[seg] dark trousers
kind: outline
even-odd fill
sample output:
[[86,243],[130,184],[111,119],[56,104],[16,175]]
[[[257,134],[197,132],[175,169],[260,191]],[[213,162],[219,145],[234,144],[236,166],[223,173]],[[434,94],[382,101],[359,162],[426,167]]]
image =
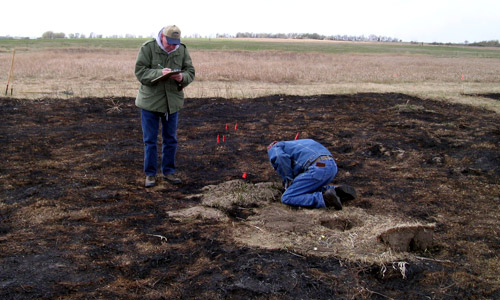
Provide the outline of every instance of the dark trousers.
[[331,160],[323,160],[308,167],[307,170],[297,176],[286,190],[281,199],[282,203],[293,206],[298,206],[312,208],[326,208],[323,197],[322,192],[329,188],[327,185],[333,180],[337,173],[337,167],[334,160],[330,159]]
[[144,150],[144,171],[147,176],[154,176],[157,172],[157,162],[158,158],[157,145],[160,122],[161,124],[162,147],[161,166],[161,170],[163,174],[171,174],[175,172],[175,159],[177,148],[177,138],[176,134],[178,123],[178,113],[168,114],[153,112],[141,109],[141,123],[143,132]]

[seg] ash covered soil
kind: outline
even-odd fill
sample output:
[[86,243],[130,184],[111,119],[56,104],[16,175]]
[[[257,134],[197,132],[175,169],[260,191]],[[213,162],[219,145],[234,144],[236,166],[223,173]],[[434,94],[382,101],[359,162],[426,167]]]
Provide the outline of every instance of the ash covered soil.
[[[398,94],[356,94],[352,95],[276,96],[253,99],[187,99],[179,118],[177,168],[185,183],[178,188],[160,180],[158,186],[148,189],[143,187],[143,147],[139,112],[131,98],[96,99],[36,100],[1,99],[0,150],[0,299],[389,299],[500,299],[500,124],[498,115],[487,110]],[[234,204],[221,210],[223,218],[193,216],[180,220],[170,212],[201,206],[204,187],[240,180],[247,185],[279,182],[267,158],[266,147],[272,140],[292,140],[298,132],[300,138],[314,138],[331,150],[340,168],[334,183],[347,183],[357,188],[358,198],[346,204],[344,211],[361,211],[367,215],[433,225],[433,244],[424,250],[410,247],[411,255],[402,260],[375,263],[337,255],[317,255],[312,239],[329,239],[316,231],[320,227],[308,228],[304,215],[316,213],[333,217],[341,213],[333,210],[314,211],[282,207],[277,198],[269,199],[269,206],[301,216],[293,230],[309,238],[273,249],[246,244],[235,238],[234,230],[245,227],[247,237],[252,230],[262,238],[274,231],[272,227],[249,222],[263,206]],[[345,226],[330,226],[332,230],[344,231],[354,247],[357,235],[348,233],[357,225],[351,222]],[[395,252],[387,247],[387,255]]]

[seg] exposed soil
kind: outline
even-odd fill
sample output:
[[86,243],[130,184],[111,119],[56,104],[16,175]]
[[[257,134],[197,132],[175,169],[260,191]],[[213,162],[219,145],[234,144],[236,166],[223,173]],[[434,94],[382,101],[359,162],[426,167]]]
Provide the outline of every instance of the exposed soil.
[[[500,299],[500,124],[498,114],[486,110],[397,94],[356,94],[352,95],[280,96],[241,100],[215,99],[187,99],[179,119],[177,168],[185,183],[180,188],[162,181],[154,188],[144,189],[142,168],[143,148],[139,113],[131,98],[112,99],[26,100],[1,99],[0,152],[0,299],[403,299]],[[279,182],[267,158],[266,147],[272,140],[293,140],[298,132],[300,138],[312,138],[324,144],[335,156],[340,170],[334,184],[347,183],[356,187],[359,197],[345,205],[345,211],[361,211],[365,214],[433,225],[433,243],[424,249],[409,247],[407,259],[377,264],[335,255],[318,255],[309,249],[315,245],[302,245],[302,251],[285,246],[275,249],[251,245],[235,238],[234,230],[245,227],[260,234],[272,231],[271,223],[256,226],[260,211],[272,216],[271,208],[291,210],[298,219],[310,214],[311,210],[289,209],[271,196],[265,204],[247,205],[244,194],[233,206],[211,211],[216,218],[197,216],[203,206],[201,194],[209,184],[217,186],[238,179],[249,184]],[[363,222],[362,218],[350,219],[333,210],[321,210],[320,214],[331,216],[318,224],[333,230],[348,232]],[[307,228],[298,224],[295,231],[314,237],[316,228]],[[190,208],[190,218],[180,219],[171,213]]]

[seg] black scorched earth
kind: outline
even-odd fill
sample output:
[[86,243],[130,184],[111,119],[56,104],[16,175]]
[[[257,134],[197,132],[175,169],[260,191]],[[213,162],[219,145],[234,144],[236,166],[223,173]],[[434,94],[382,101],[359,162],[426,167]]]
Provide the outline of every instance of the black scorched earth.
[[[500,189],[500,126],[498,115],[487,110],[398,94],[356,94],[352,95],[276,96],[253,99],[187,99],[179,120],[177,168],[185,183],[178,188],[162,181],[152,189],[143,188],[142,161],[143,157],[140,115],[131,98],[98,99],[30,100],[1,99],[0,106],[2,121],[0,127],[0,299],[392,299],[500,299],[500,223],[499,219]],[[354,231],[364,220],[343,219],[344,223],[321,222],[312,227],[303,216],[335,218],[340,213],[332,210],[314,211],[284,207],[279,203],[279,195],[259,204],[218,207],[219,217],[196,215],[186,218],[174,217],[171,212],[203,206],[202,194],[205,186],[244,181],[242,187],[260,183],[273,183],[279,180],[267,159],[266,147],[272,140],[292,140],[299,132],[299,138],[313,138],[329,148],[338,162],[339,174],[333,183],[349,183],[357,188],[359,197],[345,206],[345,212],[354,211],[388,220],[393,218],[432,225],[433,243],[423,250],[409,245],[405,259],[368,261],[343,253],[339,247],[357,246],[361,234]],[[274,228],[264,221],[256,224],[257,216],[266,205],[298,217],[287,221],[296,224],[285,233],[280,226],[280,237],[302,237],[273,248],[245,243],[244,234],[235,239],[235,231],[244,229],[272,241]],[[344,233],[346,245],[332,238],[336,231]],[[398,254],[385,244],[387,254]],[[316,245],[314,240],[331,241]]]

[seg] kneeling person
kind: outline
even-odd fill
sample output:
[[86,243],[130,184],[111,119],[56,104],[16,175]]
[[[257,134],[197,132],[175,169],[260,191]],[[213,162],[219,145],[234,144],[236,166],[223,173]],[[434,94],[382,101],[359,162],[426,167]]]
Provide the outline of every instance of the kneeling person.
[[333,186],[327,185],[333,180],[337,173],[337,166],[331,153],[321,144],[311,139],[299,139],[301,140],[273,142],[267,148],[271,164],[282,179],[285,191],[281,199],[282,203],[293,206],[297,206],[311,208],[319,208],[332,207],[338,210],[342,209],[342,202],[354,199],[356,196],[355,188],[347,185]]

